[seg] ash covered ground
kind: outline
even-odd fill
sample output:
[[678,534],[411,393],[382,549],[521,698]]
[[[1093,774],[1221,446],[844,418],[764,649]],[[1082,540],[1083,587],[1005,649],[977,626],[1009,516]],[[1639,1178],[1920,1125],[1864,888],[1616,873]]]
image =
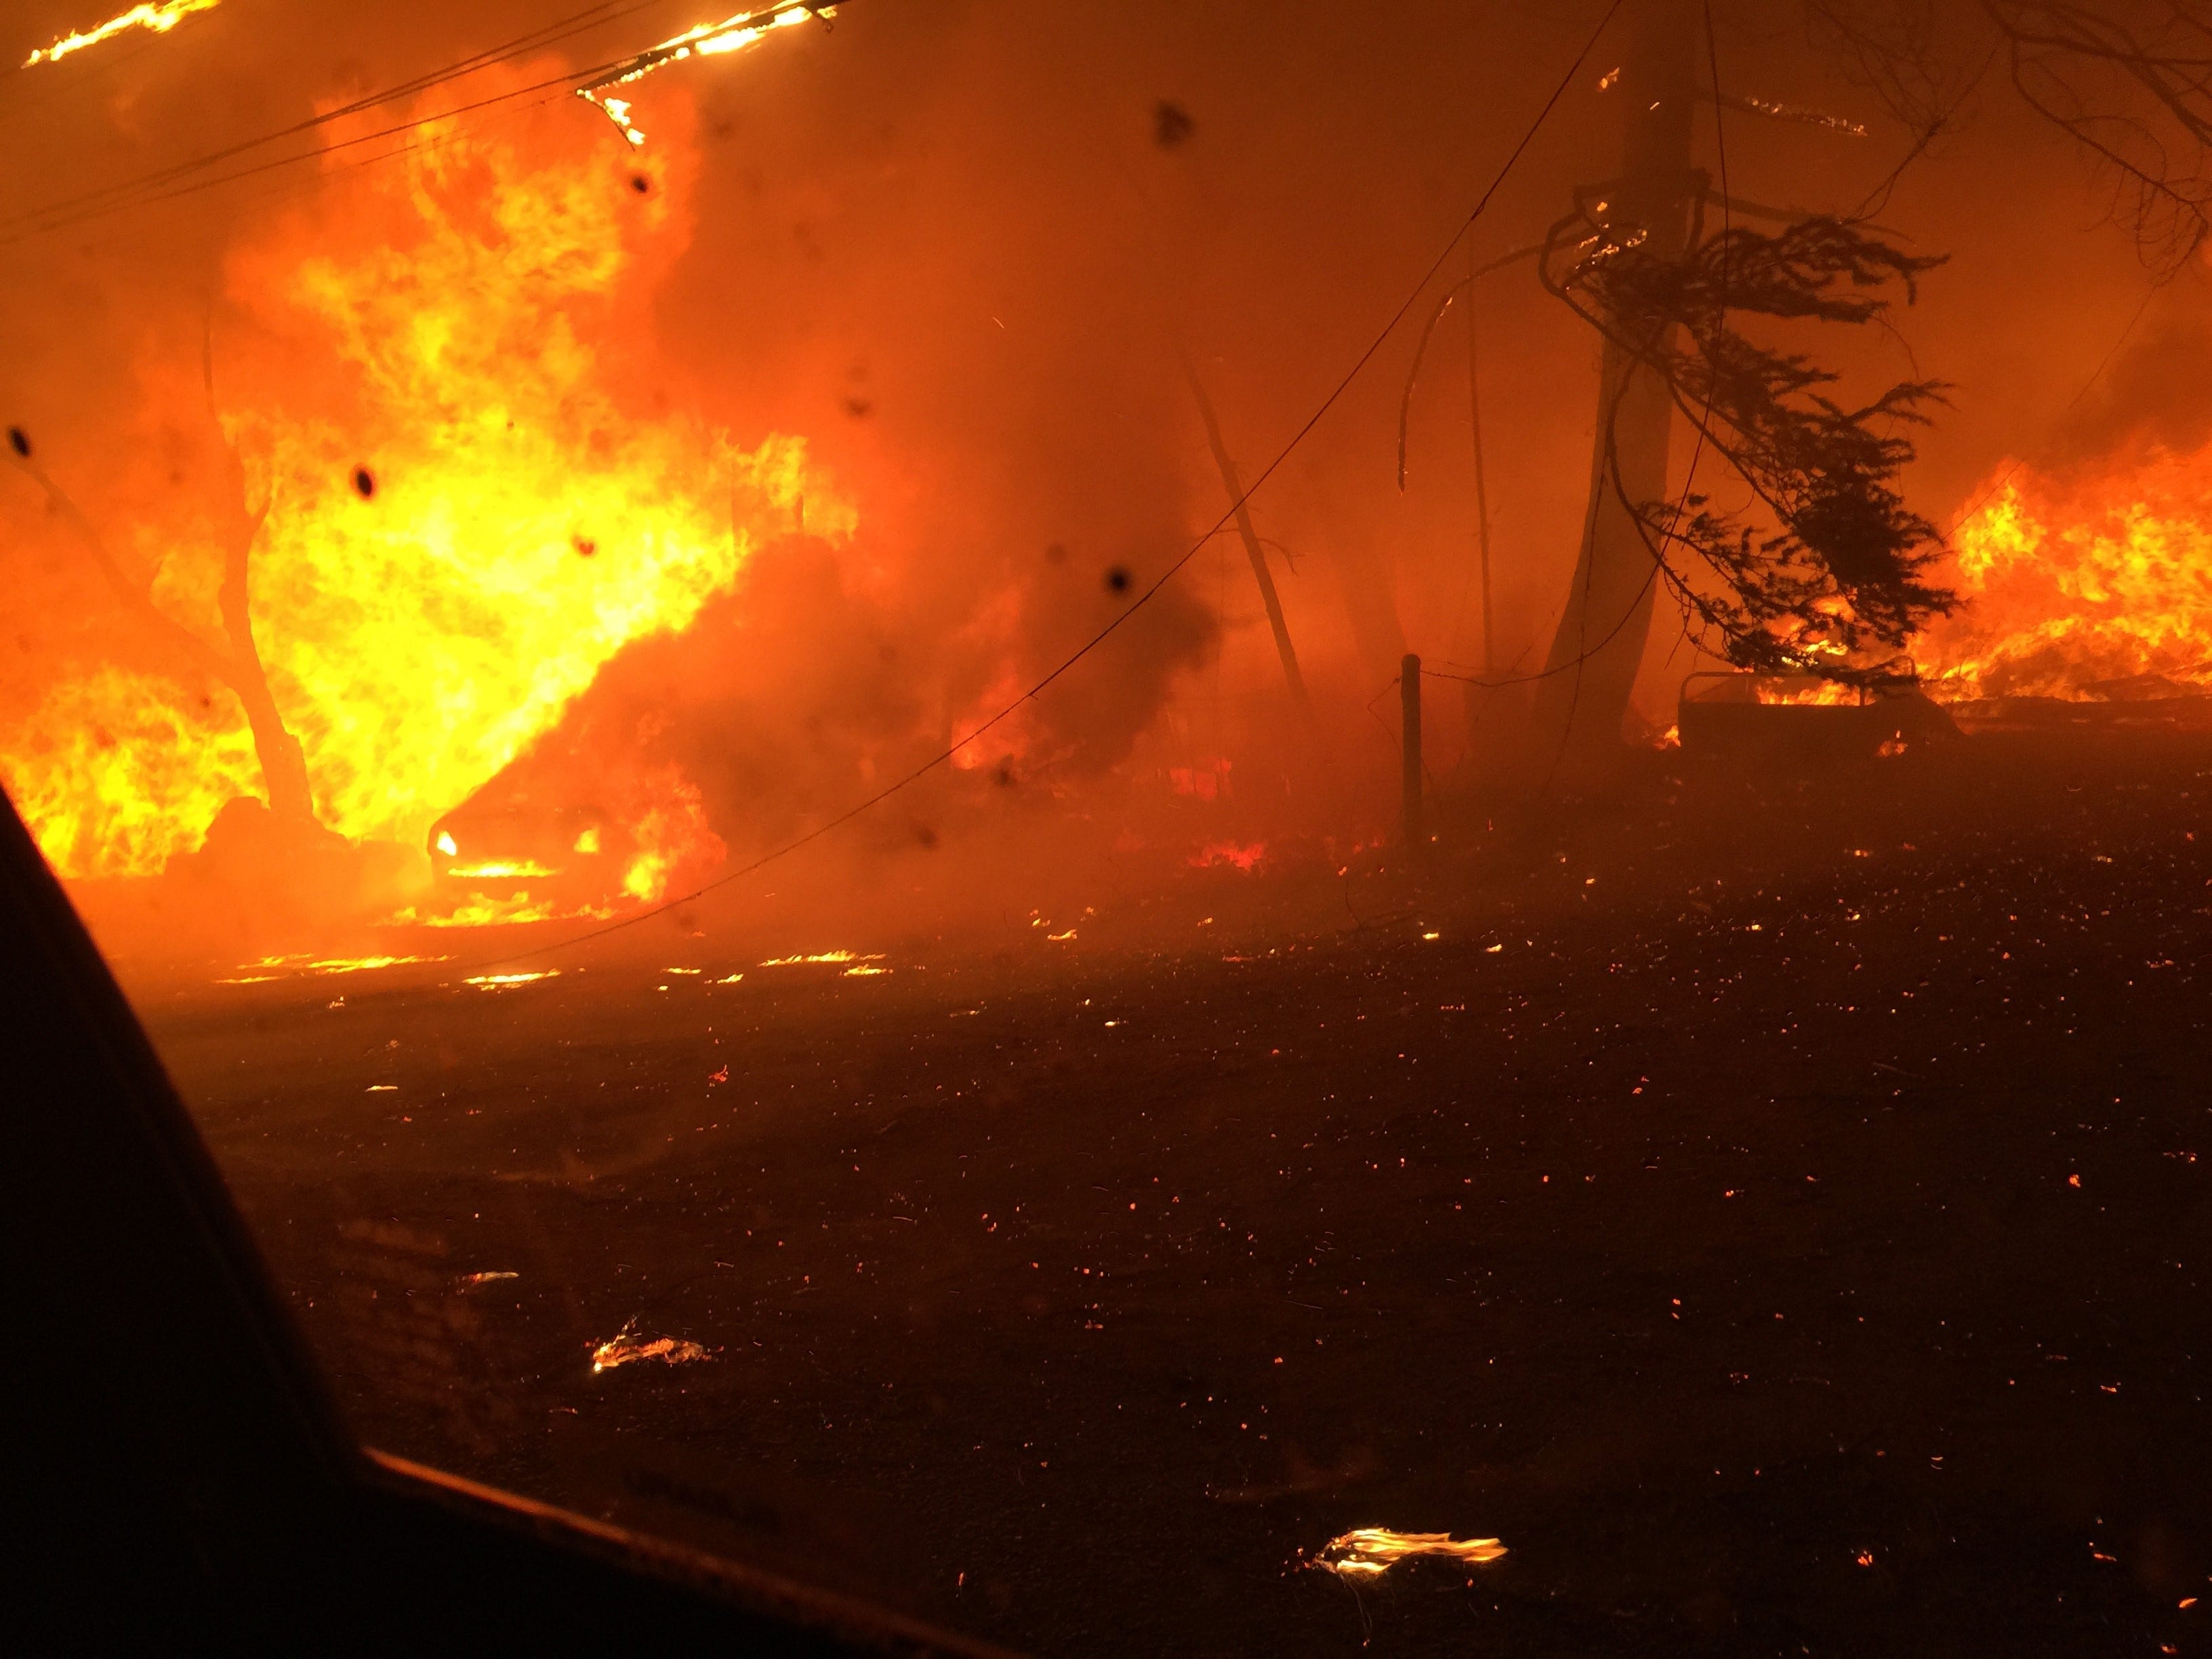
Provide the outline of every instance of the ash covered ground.
[[[1005,949],[839,938],[893,972],[759,964],[775,945],[708,922],[503,992],[452,981],[443,969],[140,994],[141,1008],[371,1443],[1049,1654],[2074,1654],[2209,1651],[2212,1443],[2203,1431],[2212,1319],[2212,1095],[2204,1084],[2212,739],[2118,730],[1984,738],[1797,783],[1686,775],[1661,761],[1616,799],[1462,823],[1425,881],[1375,869],[1194,872],[1142,903],[1102,904],[1071,941],[1009,937]],[[1511,1553],[1473,1570],[1415,1559],[1355,1589],[1301,1559],[1353,1526],[1500,1536]],[[708,1351],[593,1371],[592,1349],[625,1330]]]

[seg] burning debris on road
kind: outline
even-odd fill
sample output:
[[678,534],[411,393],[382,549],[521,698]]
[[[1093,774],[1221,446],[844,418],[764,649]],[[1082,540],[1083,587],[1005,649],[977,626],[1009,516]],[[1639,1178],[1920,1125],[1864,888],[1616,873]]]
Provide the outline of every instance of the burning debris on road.
[[1437,1558],[1477,1566],[1494,1561],[1509,1553],[1497,1538],[1455,1539],[1448,1533],[1404,1533],[1380,1528],[1361,1528],[1337,1536],[1310,1558],[1309,1565],[1341,1577],[1363,1579],[1378,1577],[1402,1560],[1416,1557]]
[[615,1336],[592,1349],[591,1368],[594,1376],[635,1362],[656,1360],[671,1366],[707,1360],[713,1357],[709,1351],[696,1342],[668,1337],[647,1339],[636,1333],[635,1318]]

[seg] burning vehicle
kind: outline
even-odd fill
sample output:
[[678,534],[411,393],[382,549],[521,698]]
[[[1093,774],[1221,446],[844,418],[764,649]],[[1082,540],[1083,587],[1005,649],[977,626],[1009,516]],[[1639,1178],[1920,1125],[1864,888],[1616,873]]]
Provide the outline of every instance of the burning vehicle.
[[604,901],[622,890],[623,877],[637,853],[635,840],[605,812],[588,807],[565,807],[532,799],[525,792],[486,788],[433,824],[427,849],[434,878],[442,888],[458,896],[525,901],[533,894],[574,905]]

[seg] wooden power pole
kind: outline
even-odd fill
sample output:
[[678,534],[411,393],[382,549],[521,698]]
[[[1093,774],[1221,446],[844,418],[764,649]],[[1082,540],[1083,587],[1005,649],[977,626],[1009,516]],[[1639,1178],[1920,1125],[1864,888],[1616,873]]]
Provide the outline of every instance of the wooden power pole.
[[[1600,764],[1616,750],[1647,640],[1657,586],[1653,556],[1632,507],[1666,497],[1673,407],[1668,386],[1632,351],[1610,338],[1602,349],[1589,502],[1573,581],[1539,688],[1534,728],[1541,759]],[[1620,99],[1624,122],[1621,176],[1606,187],[1596,213],[1618,234],[1642,231],[1651,255],[1673,260],[1686,250],[1692,189],[1692,143],[1703,21],[1697,0],[1634,0],[1638,27],[1609,96]]]

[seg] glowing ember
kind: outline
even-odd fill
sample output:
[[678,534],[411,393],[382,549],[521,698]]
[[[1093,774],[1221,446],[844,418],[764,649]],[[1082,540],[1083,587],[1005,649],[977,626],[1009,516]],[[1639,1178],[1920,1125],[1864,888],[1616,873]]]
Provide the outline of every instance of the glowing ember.
[[213,9],[221,0],[164,0],[163,3],[139,3],[88,30],[71,33],[46,48],[33,51],[24,63],[25,68],[53,62],[133,28],[143,28],[155,33],[167,33],[188,15]]
[[465,982],[487,989],[495,990],[520,985],[532,983],[560,975],[558,969],[536,971],[470,976]]
[[656,1360],[672,1365],[711,1358],[710,1352],[696,1342],[666,1337],[647,1340],[637,1334],[634,1318],[612,1339],[598,1346],[592,1352],[592,1367],[594,1375],[635,1361]]
[[1455,1540],[1447,1533],[1402,1533],[1379,1528],[1364,1528],[1337,1536],[1313,1558],[1312,1565],[1340,1576],[1357,1578],[1379,1576],[1401,1560],[1415,1556],[1437,1556],[1477,1565],[1496,1560],[1508,1552],[1496,1538]]
[[631,104],[627,99],[603,96],[610,88],[629,85],[667,65],[696,57],[729,54],[753,45],[772,30],[805,21],[811,16],[834,18],[834,8],[817,0],[790,0],[785,3],[694,27],[624,62],[609,75],[576,89],[579,95],[605,112],[631,146],[642,146],[646,135],[629,120]]
[[1931,692],[1953,698],[2035,696],[2069,698],[2129,698],[2212,689],[2212,445],[2186,455],[2155,452],[2145,461],[2070,483],[2019,471],[1954,532],[1958,587],[1968,601],[1959,614],[1931,625],[1915,648]]

